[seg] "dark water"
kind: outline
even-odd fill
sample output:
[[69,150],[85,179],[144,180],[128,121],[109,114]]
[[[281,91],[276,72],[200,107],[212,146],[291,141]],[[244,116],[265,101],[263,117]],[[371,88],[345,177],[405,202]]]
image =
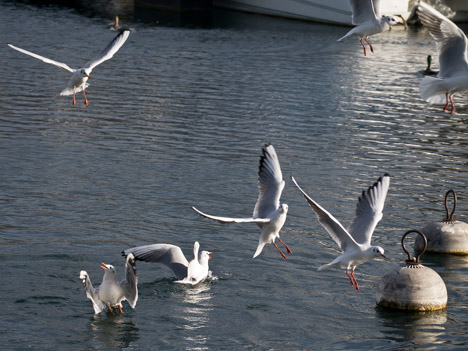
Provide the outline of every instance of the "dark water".
[[[91,106],[85,107],[80,93],[76,107],[71,106],[71,97],[58,96],[69,78],[67,72],[11,50],[5,44],[0,51],[0,269],[1,273],[0,350],[46,349],[87,350],[113,350],[356,349],[398,350],[403,349],[467,349],[467,257],[423,257],[423,262],[438,272],[446,282],[449,298],[447,310],[438,313],[408,314],[383,310],[375,306],[375,290],[381,275],[405,258],[399,244],[403,232],[443,218],[443,196],[449,188],[458,193],[457,219],[467,221],[468,123],[465,95],[456,97],[457,113],[452,116],[422,102],[417,91],[427,54],[435,54],[435,45],[425,31],[397,29],[374,38],[376,53],[364,58],[358,41],[336,42],[348,29],[344,28],[219,11],[208,25],[167,25],[137,18],[128,18],[135,30],[115,58],[94,69],[87,94]],[[116,35],[106,29],[110,19],[64,7],[0,2],[0,40],[78,67],[100,50]],[[124,302],[124,315],[105,313],[95,317],[77,275],[85,268],[95,283],[101,282],[100,261],[114,264],[122,275],[122,250],[132,246],[161,242],[179,245],[189,256],[194,240],[213,253],[211,268],[218,279],[193,288],[177,285],[166,267],[139,263],[140,298],[134,311]],[[325,207],[346,225],[352,218],[358,194],[386,171],[393,176],[384,214],[373,240],[386,249],[389,260],[368,262],[356,269],[361,291],[353,292],[343,271],[336,269],[318,272],[315,268],[333,259],[339,252],[289,179],[290,174]],[[193,204],[212,214],[249,216],[257,197],[256,171],[263,143],[274,143],[287,183],[281,200],[289,204],[289,214],[281,236],[295,253],[284,262],[272,246],[267,246],[259,258],[252,260],[259,234],[255,225],[223,225],[200,218],[190,208]]]

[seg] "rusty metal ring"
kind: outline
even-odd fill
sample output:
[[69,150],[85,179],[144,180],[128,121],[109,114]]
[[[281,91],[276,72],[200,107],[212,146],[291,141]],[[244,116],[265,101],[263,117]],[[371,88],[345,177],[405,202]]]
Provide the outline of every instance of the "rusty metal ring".
[[[457,198],[455,192],[451,189],[447,191],[445,197],[445,202],[446,218],[442,221],[449,223],[454,223],[455,221],[454,215],[456,208],[457,202]],[[448,206],[448,197],[450,193],[452,193],[454,201],[454,203],[453,208],[451,213],[449,213]]]
[[[418,260],[425,251],[426,251],[427,247],[427,240],[424,234],[418,230],[408,230],[403,236],[401,241],[403,249],[408,256],[408,260],[404,261],[408,264],[414,265],[418,265],[422,263]],[[411,253],[407,250],[405,244],[405,240],[407,235],[414,232],[419,235],[423,238],[424,242],[424,247],[422,251],[415,257],[412,257]]]

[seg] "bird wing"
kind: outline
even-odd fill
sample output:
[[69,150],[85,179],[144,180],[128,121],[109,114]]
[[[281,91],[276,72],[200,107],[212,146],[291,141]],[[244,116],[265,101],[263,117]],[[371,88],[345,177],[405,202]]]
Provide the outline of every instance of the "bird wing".
[[178,279],[184,279],[187,275],[187,270],[188,262],[181,250],[178,246],[167,244],[151,244],[153,245],[148,245],[131,248],[124,251],[123,254],[126,255],[133,254],[136,260],[145,261],[145,262],[162,263],[172,270]]
[[[353,12],[352,17],[352,24],[357,26],[362,24],[375,21],[377,19],[376,14],[374,10],[374,5],[372,0],[350,0],[350,4]],[[378,6],[380,9],[380,1],[376,0]]]
[[126,278],[120,283],[125,293],[125,297],[128,302],[132,308],[135,308],[138,298],[138,280],[135,262],[135,258],[133,254],[129,253],[126,258],[126,263],[125,267],[126,271]]
[[105,49],[87,63],[83,68],[90,71],[103,62],[112,58],[113,56],[120,48],[125,42],[127,40],[131,30],[123,30],[111,41]]
[[262,224],[271,222],[269,218],[234,218],[226,217],[214,216],[206,214],[202,212],[196,208],[192,206],[192,209],[200,215],[209,219],[217,221],[221,223],[257,223]]
[[388,192],[390,181],[390,176],[387,174],[379,178],[374,184],[365,191],[364,190],[358,200],[355,216],[351,224],[347,229],[348,231],[357,243],[370,245],[372,235],[376,226],[383,216],[383,210],[386,197]]
[[80,273],[80,279],[81,279],[86,291],[87,298],[91,300],[95,313],[96,314],[100,313],[100,312],[106,308],[106,305],[99,299],[98,294],[98,289],[95,289],[92,284],[89,277],[88,273],[86,271],[82,270]]
[[52,60],[42,56],[38,55],[26,50],[22,49],[11,44],[6,44],[13,49],[23,53],[29,55],[46,63],[54,65],[62,68],[74,74],[74,70],[67,65],[67,64]]
[[466,36],[462,30],[439,12],[423,2],[418,5],[417,13],[421,21],[436,42],[439,54],[439,63],[440,71],[438,77],[445,78],[457,74],[461,71],[468,72],[468,64],[466,55],[467,41]]
[[316,214],[319,221],[326,230],[339,246],[343,252],[349,250],[347,249],[356,248],[359,246],[350,234],[346,230],[337,219],[333,217],[330,213],[323,208],[306,194],[297,183],[291,175],[291,179],[296,186],[301,192],[305,198]]
[[372,0],[373,10],[376,18],[380,18],[382,16],[381,13],[381,0]]
[[273,146],[269,144],[264,146],[262,150],[263,154],[260,159],[258,177],[259,195],[254,209],[253,216],[255,218],[268,218],[270,214],[279,208],[280,204],[280,198],[285,185],[277,155]]

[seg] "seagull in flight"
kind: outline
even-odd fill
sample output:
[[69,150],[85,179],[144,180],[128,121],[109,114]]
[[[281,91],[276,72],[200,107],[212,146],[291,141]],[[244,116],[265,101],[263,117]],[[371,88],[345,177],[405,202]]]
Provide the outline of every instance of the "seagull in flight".
[[76,105],[76,101],[75,96],[76,92],[83,91],[84,99],[84,103],[87,107],[89,103],[86,97],[85,90],[89,85],[87,82],[93,69],[100,64],[107,60],[111,59],[114,55],[121,47],[129,37],[130,30],[123,30],[116,36],[104,50],[92,59],[84,66],[78,69],[74,69],[65,64],[39,55],[15,46],[11,44],[7,44],[10,48],[31,56],[45,62],[62,68],[70,72],[72,76],[68,83],[66,88],[59,95],[73,95],[73,105]]
[[116,270],[113,265],[102,263],[100,268],[104,269],[104,275],[100,287],[94,288],[87,272],[83,270],[80,273],[80,278],[85,287],[87,298],[91,300],[95,313],[98,314],[107,307],[112,313],[114,307],[118,307],[121,313],[123,313],[121,302],[127,300],[131,307],[134,309],[138,299],[138,279],[136,271],[135,259],[133,255],[129,254],[126,259],[126,263],[125,267],[126,271],[126,279],[120,282],[117,279]]
[[465,34],[460,28],[447,18],[424,2],[420,2],[417,11],[418,17],[434,39],[439,53],[439,74],[435,77],[426,76],[421,82],[419,89],[422,98],[431,104],[445,104],[443,111],[445,112],[450,104],[451,106],[450,113],[453,114],[455,108],[452,97],[454,93],[462,91],[468,90],[468,72],[467,49],[467,39]]
[[272,243],[280,253],[283,259],[287,259],[285,255],[275,242],[276,237],[281,244],[283,244],[289,254],[293,253],[286,244],[280,238],[279,233],[285,222],[288,210],[288,204],[280,204],[280,200],[281,194],[285,185],[282,174],[278,158],[273,145],[269,144],[263,147],[263,154],[260,159],[258,178],[259,195],[253,213],[253,217],[245,218],[236,218],[212,216],[204,213],[194,207],[191,208],[200,215],[209,219],[223,223],[256,223],[261,232],[258,246],[253,258],[257,257],[262,251],[266,244]]
[[336,265],[343,269],[346,268],[346,273],[350,280],[351,285],[357,290],[359,290],[359,286],[354,274],[356,266],[370,260],[381,257],[385,258],[384,249],[379,246],[375,246],[371,245],[371,241],[372,235],[376,226],[383,216],[383,209],[389,186],[390,180],[390,176],[386,174],[360,195],[357,205],[355,216],[351,224],[347,229],[332,215],[311,198],[302,190],[293,177],[290,178],[301,192],[315,213],[319,221],[326,230],[342,250],[342,254],[329,263],[318,268],[319,271],[329,266]]
[[350,4],[352,8],[352,24],[356,26],[349,31],[346,35],[336,41],[341,41],[350,36],[356,36],[360,38],[360,42],[364,51],[364,56],[366,56],[366,48],[363,42],[363,40],[368,44],[372,53],[374,53],[373,45],[368,41],[368,37],[391,29],[391,26],[398,24],[404,24],[392,16],[388,16],[382,17],[380,11],[380,6],[381,0],[350,0]]
[[124,256],[134,255],[135,259],[146,262],[160,263],[165,265],[170,268],[178,279],[177,283],[195,285],[205,280],[206,278],[211,276],[208,263],[212,253],[208,251],[201,251],[199,254],[200,243],[195,241],[193,251],[193,258],[188,262],[180,247],[169,244],[157,244],[147,245],[131,248],[122,252]]

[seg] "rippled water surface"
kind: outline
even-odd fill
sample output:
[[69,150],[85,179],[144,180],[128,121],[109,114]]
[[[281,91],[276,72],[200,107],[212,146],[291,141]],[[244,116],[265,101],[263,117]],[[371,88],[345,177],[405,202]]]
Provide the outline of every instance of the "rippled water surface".
[[[58,96],[69,78],[67,72],[7,48],[7,42],[79,68],[116,35],[107,29],[108,17],[54,5],[37,7],[28,3],[0,2],[1,71],[0,90],[0,267],[1,274],[0,349],[134,350],[335,349],[467,349],[468,258],[423,256],[424,263],[438,272],[446,282],[449,298],[447,309],[439,313],[408,314],[377,309],[375,302],[376,287],[382,275],[405,258],[399,243],[403,232],[443,218],[444,192],[453,188],[458,195],[457,219],[468,221],[468,145],[466,96],[456,96],[457,112],[453,116],[423,102],[417,93],[427,54],[433,54],[437,63],[434,43],[425,30],[397,28],[372,39],[377,53],[364,57],[358,41],[335,42],[348,28],[217,11],[207,24],[188,24],[178,18],[165,22],[147,12],[125,19],[135,30],[115,58],[94,69],[87,94],[91,106],[85,107],[80,93],[75,107],[71,97]],[[190,288],[175,284],[170,271],[163,266],[138,263],[140,297],[134,311],[124,302],[124,315],[107,313],[95,316],[77,275],[84,268],[97,285],[102,277],[101,262],[114,264],[123,278],[122,250],[132,246],[163,242],[179,245],[189,257],[195,239],[214,254],[210,267],[218,279]],[[386,248],[388,260],[367,262],[356,270],[362,291],[353,291],[343,270],[317,271],[317,267],[332,260],[339,252],[289,178],[292,174],[308,193],[346,225],[352,220],[358,195],[386,171],[392,175],[384,216],[374,235],[374,242]],[[194,205],[211,214],[250,216],[257,197],[257,170],[261,147],[268,142],[275,146],[286,182],[282,201],[289,204],[289,215],[281,234],[295,254],[284,261],[270,244],[258,258],[252,259],[260,233],[254,224],[223,225],[201,218],[189,208]]]

